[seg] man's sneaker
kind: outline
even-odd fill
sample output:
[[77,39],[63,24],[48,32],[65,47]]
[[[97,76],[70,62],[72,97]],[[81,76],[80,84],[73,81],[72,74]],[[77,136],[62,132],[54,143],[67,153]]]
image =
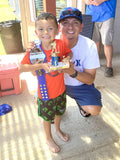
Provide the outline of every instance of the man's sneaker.
[[113,68],[109,67],[106,67],[105,70],[105,74],[104,72],[105,77],[112,77],[113,75]]

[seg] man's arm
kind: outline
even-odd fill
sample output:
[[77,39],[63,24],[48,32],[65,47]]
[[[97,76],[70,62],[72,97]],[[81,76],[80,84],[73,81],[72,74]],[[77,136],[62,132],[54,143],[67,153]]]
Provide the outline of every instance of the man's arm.
[[[94,82],[96,73],[96,69],[84,69],[84,72],[78,72],[77,76],[75,78],[79,81],[88,85],[90,85]],[[72,62],[70,64],[70,68],[68,69],[63,69],[63,72],[69,74],[69,75],[73,75],[76,71],[74,68],[74,66]]]
[[93,0],[93,3],[92,4],[96,6],[98,6],[104,2],[109,0]]
[[96,73],[96,69],[84,69],[84,72],[78,72],[78,74],[76,78],[78,80],[88,85],[92,85],[90,84],[94,83]]
[[82,0],[86,3],[85,4],[89,5],[93,5],[98,6],[104,2],[109,0]]
[[93,1],[94,0],[83,0],[85,4],[90,5],[92,5]]

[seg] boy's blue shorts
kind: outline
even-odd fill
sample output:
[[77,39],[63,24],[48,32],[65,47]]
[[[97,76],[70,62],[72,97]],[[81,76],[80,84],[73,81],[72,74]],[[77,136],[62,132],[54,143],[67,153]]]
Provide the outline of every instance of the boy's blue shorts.
[[101,97],[101,93],[94,87],[94,84],[90,85],[82,84],[84,85],[76,86],[70,86],[66,85],[66,94],[72,98],[76,100],[76,101],[80,106],[93,105],[97,105],[102,107]]

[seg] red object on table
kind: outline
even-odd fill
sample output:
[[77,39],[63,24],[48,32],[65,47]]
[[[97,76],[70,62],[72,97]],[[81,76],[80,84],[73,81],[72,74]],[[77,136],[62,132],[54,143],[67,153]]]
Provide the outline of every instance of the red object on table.
[[[13,57],[9,55],[10,56],[5,55],[7,56],[0,56],[0,97],[3,96],[13,94],[17,94],[21,93],[21,89],[20,76],[20,72],[18,70],[18,66],[17,62],[13,62],[12,59],[13,61]],[[7,61],[8,59],[10,62]],[[5,59],[6,58],[6,62]]]

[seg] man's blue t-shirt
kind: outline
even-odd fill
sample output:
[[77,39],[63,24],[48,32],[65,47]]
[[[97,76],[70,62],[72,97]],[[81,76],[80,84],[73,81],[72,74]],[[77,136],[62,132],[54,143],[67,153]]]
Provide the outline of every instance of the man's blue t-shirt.
[[104,2],[98,6],[91,5],[87,5],[86,12],[87,15],[92,15],[92,21],[95,22],[102,22],[107,20],[113,17],[113,18],[115,17],[115,13],[117,0],[109,0]]

